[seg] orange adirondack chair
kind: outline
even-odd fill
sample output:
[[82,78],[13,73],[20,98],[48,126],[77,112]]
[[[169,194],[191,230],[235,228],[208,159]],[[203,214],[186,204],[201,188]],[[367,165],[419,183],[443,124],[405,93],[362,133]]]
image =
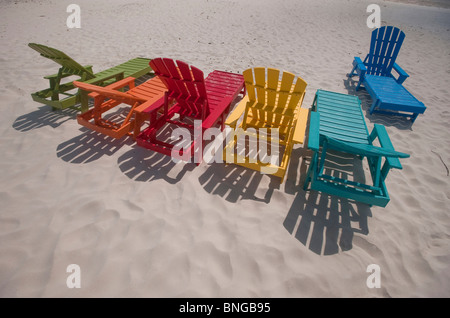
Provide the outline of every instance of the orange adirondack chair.
[[[219,125],[223,131],[226,115],[230,112],[231,103],[240,93],[245,95],[244,79],[242,75],[233,73],[214,70],[205,79],[202,71],[181,61],[164,58],[155,58],[149,64],[167,88],[164,101],[164,113],[158,117],[154,109],[145,112],[150,119],[148,127],[136,135],[136,142],[140,146],[171,156],[174,145],[158,138],[162,130],[169,125],[186,128],[191,132],[196,128],[196,132],[201,138],[192,140],[189,144],[177,153],[182,157],[184,151],[190,151],[190,159],[196,155],[196,164],[201,162],[204,144],[203,134],[206,129]],[[201,120],[201,127],[194,127],[193,120]],[[199,142],[203,145],[200,148]],[[173,106],[169,109],[172,102]]]
[[[78,123],[90,129],[118,139],[126,135],[132,135],[136,128],[136,124],[142,124],[142,116],[139,116],[140,122],[136,122],[136,114],[144,111],[148,108],[159,110],[164,104],[164,94],[166,90],[165,86],[159,78],[155,77],[135,87],[135,78],[129,77],[105,87],[98,86],[77,81],[72,82],[75,86],[90,93],[89,95],[94,99],[94,107],[87,111],[77,116]],[[109,111],[117,106],[124,104],[131,106],[122,116],[116,116],[114,120],[103,117]],[[128,86],[129,90],[122,92],[118,90],[124,88]]]

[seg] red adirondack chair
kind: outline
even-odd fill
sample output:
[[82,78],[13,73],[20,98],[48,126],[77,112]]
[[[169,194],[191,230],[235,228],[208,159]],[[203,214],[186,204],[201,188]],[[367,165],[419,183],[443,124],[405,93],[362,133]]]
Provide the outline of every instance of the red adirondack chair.
[[[203,133],[206,129],[220,125],[223,131],[225,119],[230,110],[232,102],[240,93],[245,95],[244,79],[242,75],[233,73],[214,70],[205,79],[202,71],[181,61],[164,58],[155,58],[149,64],[167,88],[165,95],[164,108],[163,114],[159,116],[155,110],[141,112],[138,116],[144,116],[149,120],[148,127],[139,132],[135,132],[136,142],[140,146],[171,156],[174,144],[161,140],[161,130],[170,125],[186,128],[192,133],[195,127],[199,129],[193,134],[201,137],[193,140],[189,144],[181,149],[178,154],[182,157],[184,149],[190,151],[190,159],[195,155],[195,162],[200,164],[204,146]],[[201,126],[196,126],[191,122],[195,120],[201,120]],[[143,119],[137,118],[138,123]]]

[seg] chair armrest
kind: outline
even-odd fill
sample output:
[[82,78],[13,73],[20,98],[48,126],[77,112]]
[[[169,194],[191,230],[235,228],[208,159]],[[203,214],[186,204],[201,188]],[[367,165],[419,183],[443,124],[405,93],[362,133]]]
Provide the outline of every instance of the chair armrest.
[[[111,74],[106,77],[99,78],[101,79],[95,78],[90,80],[84,81],[84,83],[93,84],[93,85],[98,84],[106,80],[116,77],[121,74],[123,78],[123,71],[119,71]],[[111,88],[110,86],[128,79],[128,81],[130,77],[129,77],[127,78],[111,84],[105,87],[107,87],[113,89],[119,89],[127,85],[128,83],[125,84],[121,83],[124,86],[116,88]],[[87,95],[88,96],[92,98],[95,98],[100,95],[99,94],[94,92],[92,92]],[[132,78],[133,80],[135,79],[133,78]]]
[[[116,90],[123,88],[128,85],[130,89],[135,87],[135,83],[134,82],[135,78],[133,77],[128,77],[119,81],[106,86],[104,87],[106,88]],[[93,98],[99,96],[99,94],[95,92],[92,92],[87,95]]]
[[[58,73],[56,73],[51,75],[45,76],[42,78],[52,80],[57,78],[58,77]],[[61,77],[59,78],[63,78],[67,77],[75,75],[73,74],[67,73],[63,73]],[[92,72],[92,65],[85,65],[87,66],[82,66],[87,70]]]
[[73,81],[73,84],[77,87],[82,91],[94,93],[99,93],[93,96],[101,96],[107,98],[113,99],[122,103],[127,103],[125,104],[133,105],[137,102],[142,103],[146,102],[147,100],[141,97],[134,96],[121,91],[115,90],[105,87],[95,85],[84,82],[77,81]]
[[112,90],[117,90],[129,85],[130,85],[129,87],[130,89],[134,87],[135,86],[134,84],[135,78],[133,77],[128,77],[123,79],[109,85],[105,86],[105,88],[114,89]]
[[135,112],[143,113],[147,113],[148,114],[158,110],[162,107],[164,106],[164,97],[154,100],[156,99],[153,99],[149,100],[136,107]]
[[[370,141],[373,142],[377,137],[381,147],[388,150],[394,151],[394,148],[390,139],[384,126],[379,124],[375,124],[373,129],[370,135]],[[388,157],[387,158],[388,163],[391,168],[402,169],[401,162],[397,159],[400,158],[407,158],[411,156],[408,154],[403,154],[404,156],[396,158]]]
[[[50,75],[42,77],[45,79],[52,80],[53,80],[58,78],[58,73],[57,73]],[[59,76],[59,78],[64,78],[75,75],[73,74],[66,73]]]
[[398,152],[394,150],[387,149],[383,147],[379,147],[367,144],[360,144],[348,142],[343,141],[328,137],[325,137],[328,142],[329,147],[333,149],[350,153],[357,155],[366,156],[378,157],[395,158],[405,158],[409,157],[409,154]]
[[358,57],[354,57],[353,65],[356,66],[359,71],[359,74],[365,74],[367,71],[367,69],[365,65],[362,60]]
[[320,136],[319,132],[320,122],[320,114],[317,112],[311,112],[310,118],[310,122],[308,140],[308,148],[314,151],[319,151],[320,143]]
[[308,119],[309,109],[305,108],[301,108],[300,107],[296,125],[294,129],[293,141],[294,143],[303,144],[306,131],[307,123]]
[[245,96],[234,109],[228,116],[226,120],[225,121],[225,125],[233,128],[237,128],[236,127],[237,122],[244,112],[246,107],[246,105],[249,100],[248,96]]
[[401,84],[410,76],[396,63],[394,63],[393,69],[398,73],[399,77],[396,79],[397,83]]

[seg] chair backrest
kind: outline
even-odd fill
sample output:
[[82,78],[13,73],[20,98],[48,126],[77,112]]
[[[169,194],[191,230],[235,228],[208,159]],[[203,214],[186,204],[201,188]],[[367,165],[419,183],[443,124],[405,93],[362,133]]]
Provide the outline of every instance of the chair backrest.
[[390,76],[392,70],[405,36],[404,32],[395,27],[389,26],[383,26],[372,31],[370,50],[364,62],[367,68],[367,74],[382,76]]
[[304,96],[307,84],[303,79],[289,72],[282,72],[280,81],[280,70],[272,68],[267,68],[257,67],[259,68],[248,69],[243,72],[247,93],[249,100],[255,103],[249,103],[250,107],[246,112],[252,112],[252,118],[258,118],[259,122],[264,122],[266,126],[275,127],[285,126],[291,124],[297,108]]
[[39,44],[33,43],[29,43],[28,46],[35,50],[43,56],[52,60],[57,63],[63,67],[63,72],[67,74],[71,74],[81,76],[85,75],[85,79],[91,79],[96,77],[92,72],[81,65],[74,60],[63,52],[56,49]]
[[170,96],[176,99],[180,106],[188,109],[193,114],[200,116],[206,111],[205,117],[209,112],[209,108],[205,83],[204,75],[201,70],[182,61],[165,58],[155,58],[150,61],[150,65],[158,77],[159,77],[166,87]]

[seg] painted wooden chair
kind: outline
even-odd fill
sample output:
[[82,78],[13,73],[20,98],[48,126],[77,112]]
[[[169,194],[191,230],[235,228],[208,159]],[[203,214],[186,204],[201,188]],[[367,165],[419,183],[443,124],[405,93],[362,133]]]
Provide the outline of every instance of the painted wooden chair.
[[[80,81],[92,84],[103,86],[127,77],[133,77],[138,78],[152,71],[149,65],[150,59],[144,58],[135,58],[121,64],[97,73],[94,73],[91,65],[83,66],[61,51],[44,45],[29,42],[28,46],[37,51],[42,56],[52,60],[61,66],[57,73],[43,78],[49,80],[50,87],[40,91],[31,94],[34,101],[51,106],[54,109],[75,108],[85,112],[88,108],[88,98],[86,94],[81,94],[77,91],[73,92],[74,86],[72,81],[62,83],[62,79],[72,76],[77,76]],[[81,108],[74,107],[81,102]]]
[[[135,87],[135,78],[129,77],[104,87],[94,85],[83,82],[76,81],[72,82],[75,86],[88,93],[90,97],[94,98],[94,107],[76,116],[79,124],[93,130],[117,139],[124,137],[126,135],[134,135],[134,131],[139,130],[143,120],[136,122],[136,114],[151,109],[159,110],[164,104],[164,95],[166,88],[159,78],[155,77]],[[121,113],[112,118],[105,117],[113,110],[124,104],[131,106]],[[125,93],[120,91],[128,86],[128,90]]]
[[[140,113],[138,120],[142,122],[141,116],[145,116],[149,120],[144,120],[149,126],[137,134],[136,141],[138,145],[173,157],[172,150],[178,159],[189,161],[193,158],[198,165],[202,160],[203,149],[205,144],[203,133],[208,129],[214,127],[224,128],[224,122],[232,103],[239,94],[245,94],[243,75],[215,70],[205,78],[201,70],[182,61],[165,58],[155,58],[150,63],[151,67],[167,88],[165,95],[163,114],[159,116],[155,110],[151,110]],[[159,133],[169,126],[184,129],[194,133],[194,138],[181,148],[174,144],[163,140]]]
[[[294,144],[302,144],[304,139],[309,110],[301,107],[305,94],[307,84],[303,79],[288,72],[281,72],[277,69],[257,67],[248,69],[243,72],[247,94],[230,115],[225,123],[234,130],[232,134],[234,138],[230,138],[224,150],[224,160],[229,163],[233,163],[268,174],[274,175],[280,178],[282,184],[289,162]],[[270,145],[272,155],[268,155],[268,144]],[[248,138],[248,147],[244,144]],[[237,125],[241,117],[243,117],[238,126]]]
[[[321,90],[317,90],[312,107],[308,139],[308,147],[313,153],[304,186],[305,191],[310,185],[311,189],[373,205],[385,207],[390,200],[385,182],[388,173],[392,168],[403,169],[398,158],[409,158],[408,154],[395,151],[386,130],[383,125],[376,124],[369,135],[361,108],[359,97]],[[355,155],[362,159],[367,158],[372,184],[351,178],[348,174],[338,171],[337,165],[327,165],[327,157],[331,150],[346,154]],[[374,144],[375,139],[380,146]]]
[[[418,115],[424,112],[426,108],[423,103],[416,99],[402,84],[409,76],[396,62],[397,57],[405,37],[405,33],[396,27],[388,26],[384,26],[373,31],[372,33],[369,52],[363,62],[358,56],[354,58],[352,71],[349,73],[349,77],[359,75],[359,79],[356,88],[357,91],[362,84],[369,93],[373,101],[369,111],[370,113],[377,112],[392,115],[398,115],[411,118],[413,123]],[[398,74],[397,78],[394,77],[393,70]]]

